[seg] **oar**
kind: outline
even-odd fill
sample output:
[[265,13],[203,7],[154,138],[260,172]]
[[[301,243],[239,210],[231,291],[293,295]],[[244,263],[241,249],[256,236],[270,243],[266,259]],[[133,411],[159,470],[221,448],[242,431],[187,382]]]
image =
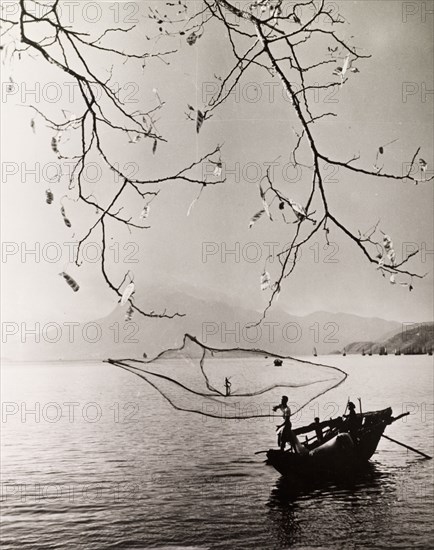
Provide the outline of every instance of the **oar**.
[[410,446],[400,442],[390,437],[383,434],[382,433],[382,437],[386,438],[386,439],[391,441],[406,448],[407,449],[419,454],[428,459],[432,459],[432,457]]
[[404,413],[403,413],[396,417],[392,417],[390,421],[390,423],[392,423],[410,414],[410,412],[406,412]]

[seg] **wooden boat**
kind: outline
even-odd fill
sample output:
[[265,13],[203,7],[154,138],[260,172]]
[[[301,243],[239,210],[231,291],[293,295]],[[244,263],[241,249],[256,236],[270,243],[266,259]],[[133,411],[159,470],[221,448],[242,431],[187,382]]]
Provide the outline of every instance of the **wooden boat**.
[[[282,475],[300,478],[321,475],[328,472],[342,474],[357,470],[366,465],[376,450],[380,439],[386,427],[406,414],[393,418],[391,407],[383,410],[356,414],[358,428],[350,432],[348,428],[348,419],[340,417],[336,419],[313,424],[292,430],[296,436],[313,433],[314,435],[301,444],[304,451],[296,453],[291,450],[270,449],[267,453],[267,463],[272,466]],[[321,442],[317,437],[323,431]]]
[[317,350],[315,346],[313,349],[313,356],[316,357],[317,357]]
[[278,367],[281,366],[282,366],[283,362],[281,359],[274,359],[274,366]]

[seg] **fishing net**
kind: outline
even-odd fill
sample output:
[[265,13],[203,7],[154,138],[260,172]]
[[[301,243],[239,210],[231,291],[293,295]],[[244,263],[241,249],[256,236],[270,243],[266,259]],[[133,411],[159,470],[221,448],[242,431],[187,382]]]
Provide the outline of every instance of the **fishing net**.
[[317,397],[341,384],[348,375],[336,367],[318,364],[298,359],[271,354],[258,349],[218,349],[209,347],[203,344],[194,337],[186,334],[181,348],[165,350],[152,360],[138,360],[134,359],[112,360],[108,361],[138,376],[158,391],[175,409],[195,413],[214,418],[243,419],[275,416],[280,413],[273,412],[272,406],[280,402],[282,394],[287,394],[292,413],[296,413]]

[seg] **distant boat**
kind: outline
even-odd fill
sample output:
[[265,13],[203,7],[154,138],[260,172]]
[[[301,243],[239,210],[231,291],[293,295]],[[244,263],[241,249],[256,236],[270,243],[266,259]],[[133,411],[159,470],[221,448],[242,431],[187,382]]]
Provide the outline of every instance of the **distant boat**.
[[362,352],[362,356],[365,356],[365,351],[363,348]]
[[395,352],[395,356],[397,356],[401,355],[401,351],[400,349],[396,349]]
[[313,356],[317,357],[317,350],[315,346],[313,349]]
[[368,354],[370,356],[372,356],[372,351],[370,350]]
[[388,353],[387,348],[384,348],[384,355],[386,355],[387,357]]
[[433,354],[432,350],[429,350],[428,353],[429,356],[432,356]]
[[342,353],[342,356],[346,356],[346,353],[345,348]]
[[275,359],[274,362],[274,366],[278,367],[282,366],[283,362],[281,359]]

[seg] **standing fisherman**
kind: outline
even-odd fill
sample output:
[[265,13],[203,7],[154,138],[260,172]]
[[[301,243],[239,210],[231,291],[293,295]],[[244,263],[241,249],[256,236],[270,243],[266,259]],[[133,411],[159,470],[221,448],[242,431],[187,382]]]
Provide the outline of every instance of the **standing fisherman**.
[[231,384],[229,380],[229,378],[225,377],[225,384],[226,392],[226,396],[230,396],[231,390]]
[[290,418],[291,414],[291,411],[288,405],[288,396],[282,396],[281,403],[273,407],[273,411],[276,412],[279,408],[282,412],[284,421],[281,425],[277,426],[278,434],[278,444],[280,447],[281,451],[284,451],[286,443],[288,443],[292,446],[293,437],[292,434]]

